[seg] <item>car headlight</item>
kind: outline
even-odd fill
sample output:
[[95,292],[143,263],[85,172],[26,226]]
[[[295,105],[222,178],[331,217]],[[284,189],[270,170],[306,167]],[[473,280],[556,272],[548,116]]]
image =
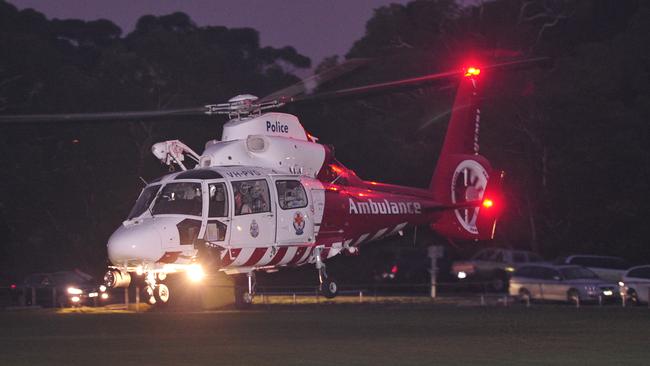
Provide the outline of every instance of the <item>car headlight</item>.
[[67,290],[68,294],[73,295],[80,295],[84,292],[81,289],[73,287],[69,287]]
[[98,293],[96,292],[92,292],[87,295],[91,298],[97,297],[98,295]]
[[107,289],[108,288],[104,285],[100,285],[99,288],[99,289],[101,292],[105,292]]
[[613,291],[608,289],[603,291],[603,295],[607,296],[611,296],[613,295]]
[[101,299],[108,299],[109,296],[108,293],[102,293],[101,295]]
[[458,278],[461,279],[465,279],[467,277],[467,273],[463,271],[459,271],[457,275]]

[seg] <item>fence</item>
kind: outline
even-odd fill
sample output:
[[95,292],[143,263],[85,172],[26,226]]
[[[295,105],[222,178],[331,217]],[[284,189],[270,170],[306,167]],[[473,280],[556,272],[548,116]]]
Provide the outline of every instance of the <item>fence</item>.
[[[399,297],[402,302],[409,298],[416,300],[430,299],[432,293],[437,294],[435,302],[462,305],[500,305],[507,306],[521,300],[506,293],[489,292],[489,282],[475,282],[470,284],[466,283],[444,283],[388,284],[384,283],[354,284],[340,285],[339,294],[348,299],[348,302],[390,302]],[[57,299],[57,288],[12,287],[0,287],[0,308],[23,307],[56,307],[62,305]],[[284,303],[298,304],[302,298],[318,302],[325,300],[318,290],[318,286],[287,286],[257,285],[256,290],[257,300],[264,304],[272,303],[272,298],[285,297]],[[140,289],[131,289],[131,298],[128,289],[113,289],[111,295],[114,303],[129,304],[129,298],[136,303],[140,303]],[[650,286],[637,286],[637,291],[646,291],[646,296],[644,300],[649,308]],[[626,307],[630,306],[628,296],[620,296],[620,306]],[[519,301],[528,307],[532,306],[531,299],[526,298]],[[204,285],[211,288],[218,287],[231,290],[233,286]],[[600,296],[594,301],[601,307],[604,303],[604,298]],[[580,299],[576,299],[574,303],[577,308],[583,305]]]

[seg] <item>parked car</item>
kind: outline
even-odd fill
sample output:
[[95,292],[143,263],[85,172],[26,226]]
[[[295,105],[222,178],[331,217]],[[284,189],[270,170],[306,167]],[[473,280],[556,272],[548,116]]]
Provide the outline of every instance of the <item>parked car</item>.
[[558,258],[555,262],[557,264],[567,264],[583,266],[594,272],[603,279],[615,282],[621,281],[622,276],[630,266],[624,259],[618,257],[610,256],[586,255],[570,255],[570,256]]
[[629,270],[625,272],[620,283],[620,295],[625,296],[628,301],[634,304],[648,303],[650,295],[650,265],[631,267]]
[[539,264],[522,266],[513,274],[510,280],[510,295],[517,297],[522,301],[539,300],[566,301],[572,302],[599,301],[613,300],[619,298],[619,293],[617,283],[601,279],[596,273],[584,267],[573,265],[559,265]]
[[96,306],[108,300],[109,296],[107,289],[104,285],[100,284],[91,276],[78,270],[72,271],[63,271],[51,273],[37,273],[27,276],[20,287],[20,292],[21,302],[26,305],[39,305],[45,307],[57,306],[61,307],[87,305],[92,306]]
[[503,291],[507,290],[509,275],[520,265],[532,262],[542,262],[543,260],[540,256],[532,252],[519,250],[492,248],[480,250],[470,260],[464,261],[457,261],[452,264],[451,273],[460,280],[467,282],[488,282],[494,291]]

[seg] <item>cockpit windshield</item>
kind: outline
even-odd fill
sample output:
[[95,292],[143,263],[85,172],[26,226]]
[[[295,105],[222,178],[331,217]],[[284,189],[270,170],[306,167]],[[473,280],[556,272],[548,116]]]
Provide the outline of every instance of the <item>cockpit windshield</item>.
[[154,185],[145,188],[140,195],[130,213],[128,216],[128,220],[139,216],[147,210],[155,197],[156,194],[160,188],[160,185]]
[[201,216],[202,212],[202,207],[201,184],[190,182],[180,182],[178,183],[170,183],[164,186],[157,198],[152,209],[153,215],[164,214],[177,214]]

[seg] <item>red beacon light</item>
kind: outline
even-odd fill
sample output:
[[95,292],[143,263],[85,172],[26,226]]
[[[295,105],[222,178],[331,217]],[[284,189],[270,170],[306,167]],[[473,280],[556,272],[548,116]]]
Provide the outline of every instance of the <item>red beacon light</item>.
[[481,71],[479,68],[475,67],[469,67],[465,69],[465,72],[464,76],[467,77],[474,77],[479,75]]
[[482,206],[486,208],[490,208],[493,207],[494,203],[491,199],[485,199],[482,204]]

